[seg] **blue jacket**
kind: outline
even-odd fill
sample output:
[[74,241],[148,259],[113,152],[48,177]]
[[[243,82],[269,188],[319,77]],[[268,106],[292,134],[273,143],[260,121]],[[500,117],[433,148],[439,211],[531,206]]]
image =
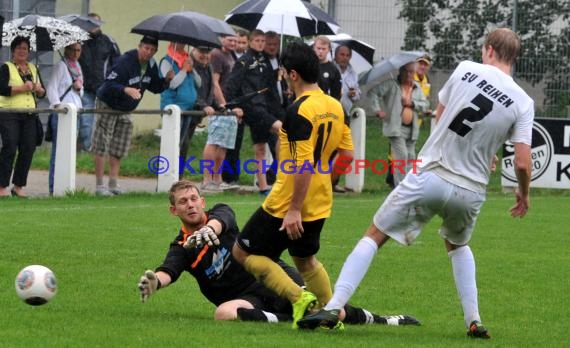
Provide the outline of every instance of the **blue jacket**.
[[[141,76],[141,66],[138,59],[138,51],[135,49],[127,52],[120,57],[103,83],[97,91],[97,97],[108,105],[113,109],[123,111],[132,111],[137,107],[144,94],[147,89],[156,94],[162,92],[166,87],[164,79],[159,77],[158,67],[155,60],[151,59],[148,63],[147,68],[143,76]],[[125,87],[131,87],[140,89],[141,99],[135,101],[123,91]]]
[[[183,82],[175,89],[167,88],[161,93],[160,104],[161,109],[170,104],[178,105],[183,110],[193,110],[197,97],[197,92],[195,82],[192,73],[186,73],[186,76]],[[175,74],[179,73],[180,69],[176,63],[172,63],[172,58],[167,55],[161,61],[165,59],[169,61]]]

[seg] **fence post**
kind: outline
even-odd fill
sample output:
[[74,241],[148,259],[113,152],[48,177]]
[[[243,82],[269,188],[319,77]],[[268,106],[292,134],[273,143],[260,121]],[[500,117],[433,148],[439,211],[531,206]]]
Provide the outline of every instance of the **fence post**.
[[[354,160],[365,159],[366,135],[366,115],[364,109],[360,108],[355,108],[351,113],[350,125],[354,148]],[[346,176],[345,187],[355,192],[362,192],[364,185],[365,173],[364,169],[360,169],[358,175],[354,169],[348,174]]]
[[152,170],[157,173],[157,192],[168,192],[172,184],[179,180],[179,157],[181,114],[181,110],[177,105],[172,104],[165,106],[165,110],[171,110],[170,114],[165,113],[162,117],[162,121],[160,149],[160,163],[156,161],[153,163],[149,162],[149,166],[154,165],[158,166]]
[[67,112],[57,114],[58,120],[57,139],[55,165],[54,172],[54,196],[64,196],[66,192],[75,190],[76,170],[76,150],[77,128],[77,107],[73,104],[62,104]]

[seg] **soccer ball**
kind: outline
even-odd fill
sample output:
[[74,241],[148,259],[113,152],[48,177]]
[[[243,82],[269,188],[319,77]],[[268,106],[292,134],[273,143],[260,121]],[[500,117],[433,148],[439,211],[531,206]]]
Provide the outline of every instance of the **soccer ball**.
[[18,274],[15,281],[15,286],[17,294],[24,302],[33,306],[38,306],[46,303],[55,296],[57,288],[57,282],[54,273],[47,267],[40,265],[30,265],[21,270]]

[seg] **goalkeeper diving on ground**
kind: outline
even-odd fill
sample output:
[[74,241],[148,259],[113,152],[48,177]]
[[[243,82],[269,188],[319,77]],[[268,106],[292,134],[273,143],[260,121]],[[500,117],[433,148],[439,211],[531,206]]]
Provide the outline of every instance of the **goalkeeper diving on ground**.
[[[189,181],[183,180],[173,184],[169,194],[171,214],[178,217],[182,224],[180,232],[171,244],[163,263],[153,271],[148,269],[140,279],[138,286],[142,302],[147,302],[152,295],[177,281],[184,271],[189,272],[196,280],[203,295],[216,306],[214,320],[234,320],[272,322],[292,321],[292,308],[290,302],[278,296],[259,282],[231,257],[231,249],[239,231],[233,210],[226,204],[217,204],[207,211],[205,198],[201,196],[198,188]],[[343,311],[343,321],[348,324],[418,325],[419,321],[413,317],[405,315],[382,316],[361,308],[346,304]],[[280,265],[294,281],[301,285],[303,281],[296,269],[281,261]]]

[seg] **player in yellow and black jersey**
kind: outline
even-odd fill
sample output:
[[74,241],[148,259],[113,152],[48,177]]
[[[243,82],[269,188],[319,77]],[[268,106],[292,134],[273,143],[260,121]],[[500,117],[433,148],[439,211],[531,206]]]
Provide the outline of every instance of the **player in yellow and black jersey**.
[[[293,306],[293,327],[297,328],[296,321],[302,317],[307,309],[317,303],[326,304],[332,295],[328,274],[316,257],[319,247],[320,234],[326,218],[330,216],[332,201],[331,170],[334,175],[338,171],[329,167],[333,151],[337,150],[340,157],[352,161],[353,147],[350,132],[344,121],[344,114],[341,104],[335,99],[324,94],[318,86],[319,63],[316,54],[308,45],[301,43],[292,43],[285,50],[281,58],[285,78],[297,97],[294,103],[289,107],[279,135],[278,160],[280,164],[276,182],[271,192],[261,207],[253,214],[236,241],[232,253],[238,262],[266,286],[291,302]],[[304,290],[287,276],[275,261],[287,248],[309,291]]]

